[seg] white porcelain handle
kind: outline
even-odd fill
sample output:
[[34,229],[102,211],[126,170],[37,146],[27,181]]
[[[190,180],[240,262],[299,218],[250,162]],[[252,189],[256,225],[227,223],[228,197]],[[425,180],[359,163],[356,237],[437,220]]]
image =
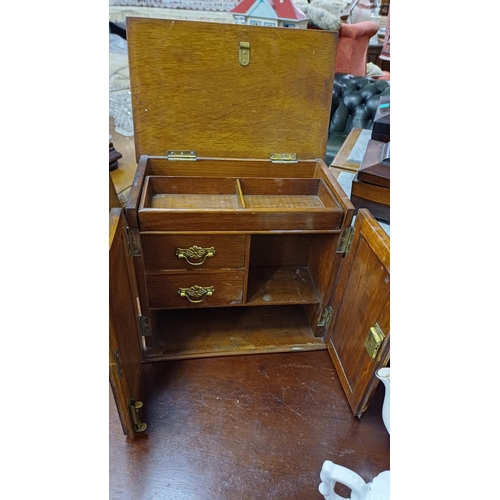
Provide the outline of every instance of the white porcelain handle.
[[335,464],[327,459],[323,465],[320,474],[321,483],[318,488],[320,493],[325,497],[325,500],[349,500],[344,497],[342,497],[334,492],[335,484],[338,482],[350,488],[351,490],[351,500],[363,500],[366,496],[370,486],[355,472],[345,467]]

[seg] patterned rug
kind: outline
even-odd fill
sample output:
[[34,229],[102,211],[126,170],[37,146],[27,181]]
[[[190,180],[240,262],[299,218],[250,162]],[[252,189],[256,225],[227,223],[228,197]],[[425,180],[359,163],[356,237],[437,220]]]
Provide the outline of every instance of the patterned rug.
[[202,11],[217,11],[228,12],[238,4],[241,0],[109,0],[109,6],[141,7],[163,8],[178,9],[195,10]]
[[126,29],[126,17],[135,17],[210,22],[225,23],[233,23],[233,16],[228,12],[239,2],[235,0],[158,0],[153,2],[152,0],[109,0],[109,21],[122,29]]

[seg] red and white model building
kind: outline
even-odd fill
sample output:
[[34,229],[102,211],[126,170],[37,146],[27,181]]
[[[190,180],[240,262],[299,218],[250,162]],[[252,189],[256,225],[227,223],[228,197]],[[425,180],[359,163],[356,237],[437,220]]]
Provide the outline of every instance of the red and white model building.
[[230,11],[233,16],[235,24],[241,24],[265,26],[293,28],[307,28],[308,22],[308,18],[299,8],[295,6],[292,0],[242,0],[237,6]]

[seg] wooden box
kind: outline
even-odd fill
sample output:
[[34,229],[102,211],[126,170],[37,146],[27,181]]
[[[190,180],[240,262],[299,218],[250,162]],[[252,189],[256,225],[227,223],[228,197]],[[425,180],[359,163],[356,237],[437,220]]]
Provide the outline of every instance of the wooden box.
[[[378,382],[373,371],[387,363],[389,356],[389,239],[369,213],[361,212],[351,228],[354,208],[324,162],[337,42],[336,32],[129,18],[127,29],[135,141],[138,166],[125,210],[113,209],[110,215],[110,378],[125,434],[134,436],[145,429],[139,413],[141,363],[200,357],[329,349],[355,416],[362,415]],[[386,337],[374,348],[365,346],[375,325]]]
[[372,132],[372,140],[384,142],[390,142],[390,96],[381,96],[379,100],[378,108],[373,121]]
[[356,209],[363,208],[368,209],[373,216],[386,222],[390,222],[390,143],[378,141],[370,140],[366,151],[358,171],[352,181],[351,196],[351,200]]

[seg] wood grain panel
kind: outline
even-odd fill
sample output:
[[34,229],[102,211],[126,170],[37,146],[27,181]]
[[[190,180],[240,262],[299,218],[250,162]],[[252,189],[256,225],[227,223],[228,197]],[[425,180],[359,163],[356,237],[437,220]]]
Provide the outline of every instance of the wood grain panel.
[[352,186],[352,190],[351,195],[361,199],[363,199],[386,205],[390,205],[390,189],[385,187],[375,185],[357,181],[356,179],[353,179]]
[[274,209],[197,210],[174,210],[170,211],[158,209],[144,209],[139,211],[139,222],[142,231],[186,231],[186,227],[192,232],[215,231],[259,232],[278,231],[318,231],[333,232],[338,231],[341,226],[344,215],[343,211],[339,209],[308,209],[284,210]]
[[311,250],[311,246],[317,244],[323,235],[310,234],[294,234],[290,235],[276,234],[266,234],[264,235],[252,235],[251,239],[250,258],[250,267],[281,266],[307,266],[309,262],[309,255]]
[[[174,235],[147,233],[140,236],[146,271],[152,273],[162,270],[177,269],[188,269],[192,270],[209,268],[240,268],[245,267],[246,235],[196,234],[182,235],[178,234]],[[215,253],[214,257],[209,257],[202,263],[202,259],[189,259],[193,262],[202,264],[194,266],[188,263],[186,259],[177,257],[176,252],[177,248],[187,249],[195,245],[204,249],[214,247]]]
[[128,404],[131,399],[137,400],[139,396],[142,352],[136,317],[137,317],[136,302],[137,292],[135,284],[135,275],[131,259],[128,254],[125,238],[125,219],[120,208],[114,208],[110,212],[109,245],[109,379],[119,414],[124,433],[131,437],[135,437],[135,431],[128,409]]
[[[331,339],[339,358],[343,360],[343,369],[351,391],[355,392],[359,385],[364,384],[367,367],[371,370],[371,363],[367,363],[368,355],[364,345],[370,329],[379,319],[380,311],[386,307],[389,302],[389,273],[378,261],[372,258],[373,252],[365,240],[361,238],[356,250],[359,261],[363,265],[356,265],[351,268],[350,276],[345,288],[345,295],[342,304],[341,312],[337,318],[337,324]],[[358,338],[353,343],[353,332],[362,332]],[[383,328],[387,329],[387,325],[379,325]],[[359,286],[362,280],[364,286]]]
[[320,301],[316,288],[307,267],[293,266],[295,267],[275,267],[252,268],[249,270],[247,300],[247,304],[265,304],[269,305],[290,304],[297,304],[316,303]]
[[[390,317],[390,241],[388,236],[367,210],[360,209],[354,225],[355,233],[351,247],[343,262],[336,288],[332,307],[334,315],[327,337],[327,345],[354,414],[360,416],[365,409],[372,395],[377,382],[375,371],[389,361]],[[373,360],[364,345],[372,329],[377,323],[386,337]]]
[[[213,270],[204,272],[200,270],[195,272],[188,272],[148,275],[147,280],[150,308],[196,308],[217,307],[240,304],[243,297],[243,271],[223,271]],[[185,297],[181,297],[178,293],[178,288],[189,288],[194,286],[212,287],[216,288],[212,295],[208,296],[200,303],[192,303]]]
[[286,178],[308,178],[313,176],[318,162],[313,159],[300,158],[296,163],[284,164],[271,162],[268,157],[264,159],[250,157],[245,159],[214,157],[216,158],[198,157],[197,161],[183,161],[169,160],[165,157],[146,157],[148,165],[148,175],[197,177],[215,175],[222,177],[253,177]]
[[[170,150],[194,150],[202,157],[268,158],[274,153],[296,153],[301,158],[317,158],[325,155],[338,36],[335,32],[319,30],[302,30],[227,24],[223,26],[213,23],[127,18],[127,32],[136,155],[164,156]],[[239,61],[240,42],[250,42],[250,65],[242,66]]]

